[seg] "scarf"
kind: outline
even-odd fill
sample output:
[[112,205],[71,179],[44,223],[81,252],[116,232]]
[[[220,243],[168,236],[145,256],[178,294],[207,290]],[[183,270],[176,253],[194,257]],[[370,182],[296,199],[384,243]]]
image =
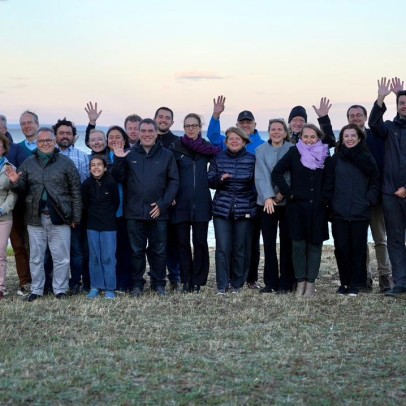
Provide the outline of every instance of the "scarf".
[[324,144],[319,139],[314,145],[307,145],[301,141],[300,139],[296,145],[299,152],[301,156],[301,162],[305,167],[313,170],[318,169],[323,169],[325,160],[328,155],[329,151],[328,145]]
[[199,132],[199,134],[196,140],[194,140],[190,138],[185,135],[181,138],[181,143],[187,148],[193,152],[195,152],[199,153],[203,155],[213,156],[218,154],[219,151],[220,153],[220,148],[216,147],[209,143],[205,143],[203,140],[202,136]]

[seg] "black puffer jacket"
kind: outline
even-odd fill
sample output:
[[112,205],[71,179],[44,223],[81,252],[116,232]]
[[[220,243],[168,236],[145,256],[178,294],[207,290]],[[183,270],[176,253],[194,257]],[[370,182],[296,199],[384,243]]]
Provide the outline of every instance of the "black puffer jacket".
[[[222,151],[213,159],[210,165],[208,175],[209,187],[216,190],[213,202],[213,216],[229,219],[248,219],[256,216],[256,203],[257,195],[254,184],[255,157],[244,148],[234,155],[228,150]],[[221,182],[221,176],[226,173],[230,174],[231,177]]]
[[79,224],[81,219],[82,204],[81,193],[81,185],[79,173],[73,161],[60,153],[55,149],[54,154],[46,165],[38,158],[38,152],[24,161],[18,169],[22,174],[18,183],[14,186],[18,192],[22,191],[26,191],[25,204],[26,215],[25,219],[27,224],[35,226],[41,226],[40,207],[41,199],[46,188],[49,208],[59,216],[60,223],[65,224],[75,223]]
[[349,221],[360,221],[369,220],[370,216],[370,207],[377,203],[379,195],[379,174],[377,166],[372,154],[362,149],[361,143],[356,146],[349,149],[343,146],[341,151],[334,154],[331,160],[328,161],[325,169],[326,173],[324,185],[324,193],[332,210],[331,214],[333,218]]

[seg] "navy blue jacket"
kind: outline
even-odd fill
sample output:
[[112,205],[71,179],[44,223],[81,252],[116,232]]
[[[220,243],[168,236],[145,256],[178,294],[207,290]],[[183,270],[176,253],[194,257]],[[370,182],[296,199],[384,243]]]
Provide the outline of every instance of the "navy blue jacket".
[[192,151],[184,146],[179,138],[175,143],[172,150],[175,157],[179,173],[179,189],[176,198],[176,205],[171,208],[171,221],[174,223],[189,222],[208,222],[211,218],[212,202],[209,187],[207,169],[211,156],[205,155]]
[[[228,149],[220,152],[212,161],[209,168],[208,176],[209,186],[216,191],[213,201],[213,216],[217,216],[223,218],[240,220],[255,217],[257,213],[257,204],[256,206],[257,195],[254,183],[255,157],[244,148],[235,154],[231,153]],[[221,176],[226,173],[230,174],[231,177],[221,182]]]

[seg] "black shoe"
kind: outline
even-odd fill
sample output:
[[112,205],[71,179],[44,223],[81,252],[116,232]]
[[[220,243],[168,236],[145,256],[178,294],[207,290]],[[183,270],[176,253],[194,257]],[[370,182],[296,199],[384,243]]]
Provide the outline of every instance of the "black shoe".
[[190,292],[195,293],[200,293],[200,285],[195,285],[191,286]]
[[259,293],[263,294],[264,293],[275,293],[276,291],[276,290],[270,287],[266,286],[265,287],[259,290]]
[[405,298],[406,300],[406,287],[395,286],[384,294],[386,295],[384,296],[400,298]]
[[69,296],[77,295],[81,293],[82,291],[82,286],[80,284],[76,284],[78,285],[75,285],[69,289]]
[[191,292],[191,288],[190,288],[189,284],[184,283],[182,286],[182,288],[181,293],[186,294],[186,293],[190,293]]
[[158,296],[166,296],[167,294],[165,290],[164,286],[158,285],[155,289],[156,292]]
[[349,292],[348,288],[344,286],[340,286],[337,290],[336,293],[340,295],[347,295]]
[[137,298],[142,296],[143,295],[143,291],[142,289],[138,287],[134,287],[130,292],[130,296],[134,298]]
[[348,296],[351,297],[357,297],[360,291],[360,289],[359,288],[351,287],[348,290]]
[[48,295],[53,294],[53,290],[52,286],[45,286],[44,289],[43,294],[44,296]]
[[181,284],[178,282],[171,282],[170,285],[170,291],[173,292],[180,292],[181,290]]
[[66,293],[62,292],[59,293],[55,295],[56,299],[67,299],[68,295]]
[[283,289],[276,291],[276,294],[279,295],[285,295],[290,293],[290,291],[288,290]]
[[32,293],[28,296],[27,301],[28,302],[32,302],[42,297],[41,295],[37,295],[37,294]]

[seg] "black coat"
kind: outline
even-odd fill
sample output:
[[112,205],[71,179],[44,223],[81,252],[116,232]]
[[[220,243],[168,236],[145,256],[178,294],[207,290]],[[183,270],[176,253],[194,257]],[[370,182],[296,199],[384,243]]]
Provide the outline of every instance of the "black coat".
[[[213,202],[213,216],[216,216],[228,219],[248,219],[256,216],[257,212],[257,207],[256,203],[257,197],[254,182],[255,157],[244,148],[234,155],[228,150],[222,151],[211,161],[208,174],[209,187],[216,190]],[[230,174],[231,177],[221,182],[221,176],[226,173]]]
[[[173,153],[165,148],[157,141],[148,154],[140,144],[135,145],[125,157],[116,157],[111,172],[117,182],[122,183],[126,186],[126,194],[125,217],[128,219],[141,220],[169,220],[169,215],[168,210],[176,196],[179,185],[178,171]],[[151,203],[156,203],[160,209],[161,213],[158,218],[152,219],[150,213],[152,209]]]
[[211,218],[212,203],[208,180],[208,164],[211,157],[192,151],[183,145],[179,137],[173,147],[173,151],[177,164],[179,175],[179,189],[176,198],[176,205],[171,208],[171,221],[174,223],[189,222],[208,222]]
[[[287,200],[287,215],[291,240],[305,240],[313,244],[319,244],[328,239],[327,206],[322,194],[324,178],[324,169],[317,169],[313,170],[303,166],[300,160],[301,156],[296,146],[289,149],[287,153],[280,159],[274,168],[272,174],[272,180],[278,187]],[[291,175],[291,185],[289,186],[284,176],[286,171],[289,171]],[[332,157],[327,157],[325,163],[326,165]]]

